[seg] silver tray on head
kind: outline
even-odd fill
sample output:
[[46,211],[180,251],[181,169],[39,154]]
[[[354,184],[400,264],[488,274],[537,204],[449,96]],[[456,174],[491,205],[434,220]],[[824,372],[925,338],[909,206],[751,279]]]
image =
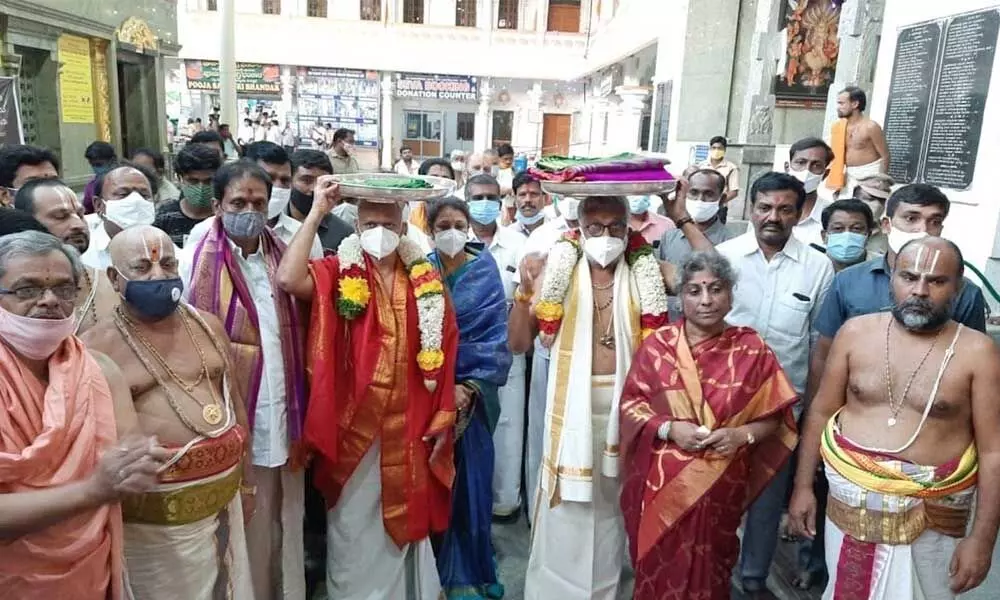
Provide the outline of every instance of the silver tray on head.
[[[362,199],[375,202],[420,201],[432,200],[453,194],[456,185],[454,181],[443,177],[414,175],[415,176],[405,176],[393,173],[356,173],[335,175],[332,177],[339,183],[341,196]],[[407,177],[424,180],[434,187],[421,189],[375,187],[364,183],[373,179],[397,179]]]
[[624,181],[592,182],[580,182],[576,181],[564,182],[544,181],[540,182],[544,192],[553,194],[569,196],[613,196],[648,195],[668,193],[674,190],[676,186],[676,180],[662,181],[648,181],[628,182]]

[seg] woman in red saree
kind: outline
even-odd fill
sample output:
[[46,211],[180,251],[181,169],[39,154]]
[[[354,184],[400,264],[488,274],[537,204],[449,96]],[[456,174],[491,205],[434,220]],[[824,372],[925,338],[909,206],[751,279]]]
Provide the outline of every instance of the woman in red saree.
[[731,572],[740,552],[736,532],[744,511],[786,461],[795,447],[797,436],[791,408],[797,397],[772,351],[753,329],[728,326],[723,319],[730,310],[735,276],[727,260],[715,252],[693,254],[679,271],[684,319],[649,336],[637,352],[624,387],[621,402],[622,443],[626,473],[621,499],[636,577],[635,600],[729,600]]

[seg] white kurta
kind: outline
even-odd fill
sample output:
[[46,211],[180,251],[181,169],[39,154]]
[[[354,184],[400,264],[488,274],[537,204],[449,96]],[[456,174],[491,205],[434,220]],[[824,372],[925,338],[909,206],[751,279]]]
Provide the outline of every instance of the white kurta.
[[380,444],[377,438],[364,456],[345,486],[336,506],[327,513],[327,596],[332,600],[438,600],[441,587],[430,539],[425,539],[400,549],[385,531],[382,512],[381,487]]

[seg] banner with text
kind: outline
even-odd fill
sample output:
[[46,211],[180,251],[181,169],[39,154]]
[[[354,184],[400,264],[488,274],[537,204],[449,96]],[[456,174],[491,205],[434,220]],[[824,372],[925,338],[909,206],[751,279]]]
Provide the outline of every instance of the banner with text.
[[0,77],[0,146],[23,144],[23,135],[17,99],[17,80],[12,77]]
[[[238,95],[253,96],[280,96],[282,92],[279,66],[272,64],[236,63],[236,90]],[[218,91],[220,87],[219,63],[215,61],[187,60],[184,64],[188,90]]]
[[399,73],[396,77],[395,93],[396,97],[474,102],[478,100],[478,93],[477,78],[469,76]]

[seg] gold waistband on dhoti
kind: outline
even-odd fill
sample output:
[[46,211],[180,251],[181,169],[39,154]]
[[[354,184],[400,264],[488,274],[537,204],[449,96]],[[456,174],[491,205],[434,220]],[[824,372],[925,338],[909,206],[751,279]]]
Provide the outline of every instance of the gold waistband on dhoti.
[[861,506],[852,506],[829,495],[826,515],[841,531],[860,541],[882,544],[897,545],[904,545],[912,543],[927,529],[933,530],[948,536],[959,538],[964,537],[971,510],[969,506],[959,507],[946,506],[929,501],[921,501],[905,511],[877,510],[867,507],[867,494],[862,491]]
[[187,449],[171,447],[167,449],[184,454],[158,476],[158,480],[162,483],[193,481],[221,473],[240,463],[244,455],[246,438],[241,426],[234,426],[218,437],[202,440]]
[[159,525],[182,525],[195,522],[217,514],[227,506],[238,492],[242,478],[242,469],[237,465],[228,473],[221,477],[202,483],[192,483],[171,489],[159,491],[153,491],[142,494],[125,496],[122,501],[122,506],[124,521],[128,523],[141,523]]

